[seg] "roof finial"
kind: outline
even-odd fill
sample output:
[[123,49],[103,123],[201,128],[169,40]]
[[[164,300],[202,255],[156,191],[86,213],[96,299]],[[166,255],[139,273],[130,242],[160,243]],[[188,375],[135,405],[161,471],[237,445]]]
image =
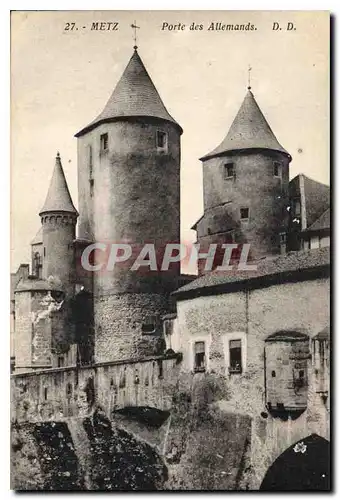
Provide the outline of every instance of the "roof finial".
[[137,29],[141,28],[138,26],[137,25],[135,20],[134,23],[130,25],[134,30],[134,50],[137,50],[138,46],[137,45]]
[[59,151],[57,151],[56,158],[59,159],[60,159],[60,155]]
[[251,90],[250,79],[250,73],[252,69],[252,68],[249,63],[248,68],[248,85],[247,89],[250,90]]

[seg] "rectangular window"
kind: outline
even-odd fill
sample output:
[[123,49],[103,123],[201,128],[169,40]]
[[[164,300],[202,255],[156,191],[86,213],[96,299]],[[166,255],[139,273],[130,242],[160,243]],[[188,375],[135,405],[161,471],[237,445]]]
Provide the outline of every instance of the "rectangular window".
[[107,133],[100,135],[100,148],[101,152],[107,151],[108,149],[108,135]]
[[156,320],[155,316],[149,316],[151,317],[147,317],[142,325],[142,334],[147,335],[155,333],[156,329]]
[[249,218],[249,208],[241,208],[240,211],[240,216],[241,220],[248,220]]
[[297,199],[296,201],[295,199],[294,206],[294,215],[296,216],[300,216],[301,214],[301,204],[299,199]]
[[165,132],[161,131],[157,131],[156,136],[156,142],[157,148],[158,150],[167,151],[167,135]]
[[230,362],[229,371],[231,373],[241,373],[242,371],[242,357],[241,340],[230,340],[229,343],[229,358]]
[[276,160],[273,164],[273,175],[276,177],[281,177],[282,173],[282,167],[280,162],[276,162]]
[[204,372],[205,370],[205,344],[204,340],[199,342],[195,342],[194,347],[194,371],[197,372]]
[[280,233],[280,243],[285,243],[286,241],[286,233]]
[[58,359],[58,367],[64,367],[64,356],[59,356]]
[[233,163],[229,163],[224,165],[224,175],[225,179],[235,178],[235,170],[234,165]]

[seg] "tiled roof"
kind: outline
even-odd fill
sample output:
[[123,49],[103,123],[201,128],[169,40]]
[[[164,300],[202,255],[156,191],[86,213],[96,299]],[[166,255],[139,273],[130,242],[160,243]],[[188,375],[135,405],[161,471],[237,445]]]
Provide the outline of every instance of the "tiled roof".
[[280,330],[269,336],[265,339],[266,342],[279,341],[283,341],[292,340],[297,341],[304,340],[308,340],[309,337],[306,334],[292,330]]
[[329,340],[330,338],[330,330],[329,326],[327,326],[312,338],[315,340]]
[[309,230],[313,231],[330,228],[330,208],[328,208],[313,224],[307,228],[307,232]]
[[59,211],[71,213],[78,214],[78,213],[73,204],[64,173],[62,166],[60,156],[57,152],[56,162],[46,199],[43,207],[41,210],[39,215],[43,213],[50,212]]
[[228,286],[237,283],[245,283],[255,279],[267,277],[274,275],[309,269],[330,264],[330,251],[329,247],[323,248],[298,252],[291,252],[285,255],[269,258],[262,259],[251,264],[257,266],[257,269],[252,271],[242,271],[237,269],[230,271],[212,271],[205,274],[174,292],[176,296],[184,295],[188,292],[203,290],[211,289],[223,286],[227,292]]
[[96,126],[101,123],[124,117],[152,117],[166,120],[175,124],[182,130],[179,125],[168,112],[163,103],[136,49],[135,50],[124,72],[107,103],[104,109],[97,118],[75,135],[77,137],[82,135]]
[[34,277],[30,278],[20,280],[14,292],[33,291],[62,291],[62,287],[54,282],[41,279],[38,279]]
[[227,135],[220,145],[208,154],[201,158],[201,160],[207,159],[211,157],[220,155],[231,151],[249,149],[267,149],[281,152],[289,155],[287,151],[281,146],[270,127],[257,103],[252,92],[248,90],[243,102],[231,126]]

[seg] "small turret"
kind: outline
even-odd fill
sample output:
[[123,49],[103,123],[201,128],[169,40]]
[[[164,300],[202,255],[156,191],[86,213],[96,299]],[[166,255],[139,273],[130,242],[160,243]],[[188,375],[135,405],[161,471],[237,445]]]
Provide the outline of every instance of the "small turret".
[[72,293],[74,284],[74,256],[73,241],[75,238],[75,230],[78,214],[73,204],[63,170],[59,153],[57,153],[54,170],[46,199],[44,205],[39,214],[41,218],[43,239],[43,266],[42,275],[43,279],[49,279],[51,276],[56,282],[60,282],[66,293]]
[[193,227],[197,232],[197,238],[202,248],[212,243],[225,244],[223,243],[250,244],[250,258],[255,259],[285,251],[285,235],[287,231],[288,214],[287,209],[289,202],[288,192],[290,155],[279,143],[257,103],[249,86],[244,100],[226,136],[219,146],[201,158],[203,166],[204,215]]

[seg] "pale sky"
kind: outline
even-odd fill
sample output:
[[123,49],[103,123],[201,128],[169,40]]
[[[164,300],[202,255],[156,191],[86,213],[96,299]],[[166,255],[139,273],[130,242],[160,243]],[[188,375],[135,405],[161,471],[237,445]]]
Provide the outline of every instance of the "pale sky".
[[[78,208],[76,144],[74,134],[94,119],[102,110],[132,55],[134,42],[131,24],[137,19],[139,53],[168,111],[183,128],[181,174],[181,225],[183,242],[194,241],[195,233],[189,228],[203,214],[202,181],[202,165],[198,158],[215,148],[224,138],[246,94],[249,63],[251,67],[251,86],[256,99],[280,143],[293,157],[290,170],[291,178],[300,172],[323,183],[329,184],[329,17],[327,12],[252,12],[240,11],[122,12],[77,11],[73,12],[12,12],[11,69],[11,180],[12,272],[23,262],[30,262],[30,243],[40,226],[39,212],[44,202],[53,169],[56,152],[60,152],[65,173],[74,203]],[[257,31],[207,31],[211,22],[230,24],[255,24]],[[119,31],[91,31],[92,21],[119,22]],[[162,30],[162,23],[187,25],[184,31]],[[202,31],[189,31],[192,22],[205,26]],[[279,22],[282,31],[272,31],[273,22]],[[66,23],[76,23],[73,30],[64,31]],[[292,22],[297,30],[286,31],[287,22]]]

